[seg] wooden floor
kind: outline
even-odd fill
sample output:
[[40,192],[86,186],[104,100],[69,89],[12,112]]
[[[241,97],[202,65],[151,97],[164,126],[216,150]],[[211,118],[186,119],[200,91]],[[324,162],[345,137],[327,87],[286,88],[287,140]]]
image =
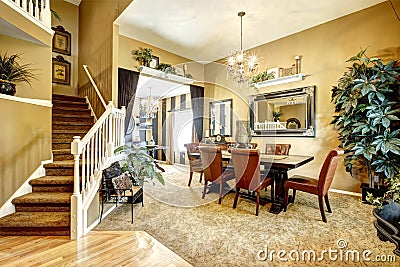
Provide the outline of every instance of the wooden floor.
[[36,237],[14,236],[0,237],[0,266],[96,266],[160,266],[192,266],[187,262],[144,231],[92,231],[87,235],[78,240],[73,241],[65,237]]

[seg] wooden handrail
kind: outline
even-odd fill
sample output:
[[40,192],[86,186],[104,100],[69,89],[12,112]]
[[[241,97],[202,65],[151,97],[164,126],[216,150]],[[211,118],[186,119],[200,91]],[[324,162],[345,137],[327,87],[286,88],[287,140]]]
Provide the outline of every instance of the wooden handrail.
[[108,107],[107,106],[106,103],[99,90],[88,69],[88,66],[87,65],[83,65],[83,67],[87,75],[95,90],[104,108]]

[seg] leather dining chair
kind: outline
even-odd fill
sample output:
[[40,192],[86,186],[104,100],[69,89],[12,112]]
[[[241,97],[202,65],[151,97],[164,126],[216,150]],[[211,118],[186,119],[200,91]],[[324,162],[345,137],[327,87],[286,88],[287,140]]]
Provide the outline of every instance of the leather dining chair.
[[200,173],[200,181],[199,181],[201,184],[203,172],[203,166],[201,160],[198,156],[196,157],[192,156],[191,153],[200,153],[199,148],[198,150],[199,143],[188,143],[183,145],[186,147],[188,160],[189,162],[190,172],[188,186],[190,186],[193,177],[193,173],[195,172]]
[[289,151],[291,147],[291,144],[266,144],[265,149],[265,154],[280,155],[289,155]]
[[271,195],[272,201],[274,197],[274,193],[273,178],[267,177],[265,173],[261,174],[260,171],[260,155],[259,150],[255,149],[242,149],[238,148],[231,150],[231,155],[233,163],[235,173],[236,185],[236,192],[233,207],[235,209],[237,205],[240,189],[245,189],[251,192],[256,192],[256,216],[258,216],[260,197],[260,190],[265,189],[266,187],[271,185]]
[[289,189],[293,189],[293,203],[295,198],[296,190],[298,190],[312,194],[318,195],[319,207],[322,219],[326,224],[327,220],[324,212],[323,197],[324,197],[328,212],[331,213],[331,208],[329,202],[328,195],[328,191],[333,180],[340,156],[342,156],[344,153],[342,149],[334,149],[329,152],[323,164],[319,175],[319,179],[317,179],[296,175],[286,180],[284,186],[285,190],[284,211],[286,211],[288,203],[288,193]]
[[218,184],[219,184],[219,205],[222,201],[222,196],[223,186],[225,182],[229,180],[234,179],[235,174],[231,167],[224,168],[222,162],[222,156],[221,147],[209,145],[203,146],[202,145],[198,147],[200,151],[201,155],[201,159],[203,166],[204,180],[205,180],[203,193],[202,198],[204,199],[208,182],[212,182]]

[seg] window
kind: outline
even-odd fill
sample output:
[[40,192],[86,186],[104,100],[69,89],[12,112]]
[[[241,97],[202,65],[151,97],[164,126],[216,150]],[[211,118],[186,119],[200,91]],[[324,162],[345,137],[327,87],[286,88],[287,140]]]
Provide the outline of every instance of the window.
[[174,116],[173,129],[174,145],[174,149],[176,152],[181,151],[187,151],[183,144],[190,143],[191,143],[193,139],[193,114],[191,109],[187,109],[189,110],[177,111],[175,112]]

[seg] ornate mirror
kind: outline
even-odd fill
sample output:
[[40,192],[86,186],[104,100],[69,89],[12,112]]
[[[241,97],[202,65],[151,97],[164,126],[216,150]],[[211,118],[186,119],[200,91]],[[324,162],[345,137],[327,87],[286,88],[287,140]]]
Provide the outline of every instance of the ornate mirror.
[[305,87],[256,95],[249,96],[249,116],[250,126],[254,133],[253,136],[296,136],[315,137],[315,86]]

